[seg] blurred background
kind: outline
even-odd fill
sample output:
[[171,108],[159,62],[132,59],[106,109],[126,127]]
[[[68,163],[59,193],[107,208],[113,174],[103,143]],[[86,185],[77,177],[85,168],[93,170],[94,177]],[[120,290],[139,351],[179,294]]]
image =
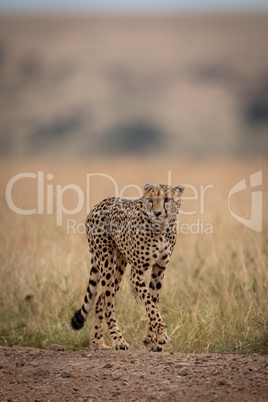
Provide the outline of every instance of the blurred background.
[[231,1],[221,0],[216,3],[209,0],[130,1],[123,5],[119,0],[93,2],[82,0],[74,2],[58,0],[54,1],[12,0],[0,0],[0,150],[2,158],[74,158],[132,156],[146,156],[158,154],[170,157],[204,158],[258,156],[266,157],[268,142],[268,9],[266,0]]

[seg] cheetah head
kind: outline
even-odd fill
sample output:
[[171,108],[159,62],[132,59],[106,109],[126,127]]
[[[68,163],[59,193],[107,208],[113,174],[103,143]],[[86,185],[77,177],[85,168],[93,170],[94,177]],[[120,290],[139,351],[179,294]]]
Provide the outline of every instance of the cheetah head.
[[144,186],[144,193],[143,197],[144,207],[145,212],[150,219],[152,223],[157,223],[166,222],[172,218],[175,218],[179,211],[181,203],[181,195],[185,188],[181,185],[173,188],[167,185],[157,185],[150,183]]

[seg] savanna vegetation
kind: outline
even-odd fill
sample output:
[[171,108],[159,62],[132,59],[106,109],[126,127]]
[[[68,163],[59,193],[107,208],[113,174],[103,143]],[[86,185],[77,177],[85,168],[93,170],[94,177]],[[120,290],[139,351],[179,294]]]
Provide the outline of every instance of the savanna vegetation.
[[[90,263],[90,257],[83,227],[86,215],[86,203],[90,200],[89,208],[102,199],[115,193],[113,178],[123,196],[139,196],[139,189],[147,182],[186,184],[185,197],[179,219],[179,233],[174,253],[167,270],[160,299],[160,310],[168,326],[169,342],[165,347],[166,351],[195,352],[213,351],[268,354],[268,278],[267,255],[267,187],[264,179],[268,164],[264,160],[246,161],[190,162],[150,159],[146,161],[132,160],[105,161],[97,160],[79,164],[30,162],[2,163],[0,171],[1,178],[0,281],[1,318],[0,325],[0,344],[30,346],[49,348],[52,343],[59,343],[71,349],[88,348],[91,323],[90,317],[83,330],[78,333],[71,331],[69,322],[73,312],[81,305],[87,285]],[[116,298],[116,312],[120,328],[133,349],[142,349],[147,318],[144,307],[132,288],[128,270]],[[251,195],[249,175],[259,170],[263,170],[263,186],[258,189],[263,191],[263,231],[258,233],[242,225],[233,218],[228,209],[228,193],[235,184],[245,178],[248,188],[234,195],[229,205],[237,215],[250,219]],[[37,177],[23,178],[14,184],[12,198],[15,205],[24,210],[36,208],[39,214],[23,215],[13,212],[7,204],[5,193],[7,183],[16,174],[25,172],[35,173],[43,172],[43,182],[38,183]],[[70,215],[63,213],[62,226],[57,226],[57,218],[62,204],[68,210],[77,207],[79,195],[73,190],[62,187],[68,184],[77,184],[85,196],[85,204],[78,213]],[[87,186],[88,173],[105,173],[111,177],[93,176]]]

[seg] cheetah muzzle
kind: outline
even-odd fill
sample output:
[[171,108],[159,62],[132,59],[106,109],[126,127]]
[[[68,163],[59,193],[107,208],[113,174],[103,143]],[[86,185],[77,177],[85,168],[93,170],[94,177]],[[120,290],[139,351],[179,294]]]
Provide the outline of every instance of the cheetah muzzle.
[[[86,219],[86,230],[92,266],[86,295],[82,307],[75,312],[71,320],[71,325],[74,330],[81,329],[89,315],[96,300],[91,336],[91,345],[94,350],[107,349],[103,337],[103,316],[105,319],[110,337],[114,349],[129,349],[129,345],[123,338],[117,324],[114,308],[114,297],[119,289],[122,278],[128,263],[131,267],[131,280],[140,298],[144,304],[148,315],[148,321],[144,343],[147,349],[151,351],[162,351],[162,347],[167,341],[167,335],[166,326],[158,310],[159,296],[166,267],[170,259],[176,242],[177,228],[177,221],[176,216],[179,212],[181,201],[181,195],[184,190],[183,186],[172,187],[167,185],[157,185],[150,183],[144,186],[144,193],[142,197],[134,201],[121,198],[108,198],[96,205]],[[144,281],[144,273],[151,268],[151,276],[148,288]],[[102,291],[96,301],[98,282],[102,284]]]

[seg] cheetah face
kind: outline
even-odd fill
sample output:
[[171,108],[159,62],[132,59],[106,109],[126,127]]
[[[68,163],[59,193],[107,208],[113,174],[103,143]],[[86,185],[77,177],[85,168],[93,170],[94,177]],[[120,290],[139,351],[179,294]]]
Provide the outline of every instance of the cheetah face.
[[173,188],[167,185],[155,185],[150,183],[145,185],[143,198],[144,200],[144,209],[151,222],[160,224],[166,222],[175,217],[179,210],[181,203],[181,195],[184,190],[183,186],[178,186]]

